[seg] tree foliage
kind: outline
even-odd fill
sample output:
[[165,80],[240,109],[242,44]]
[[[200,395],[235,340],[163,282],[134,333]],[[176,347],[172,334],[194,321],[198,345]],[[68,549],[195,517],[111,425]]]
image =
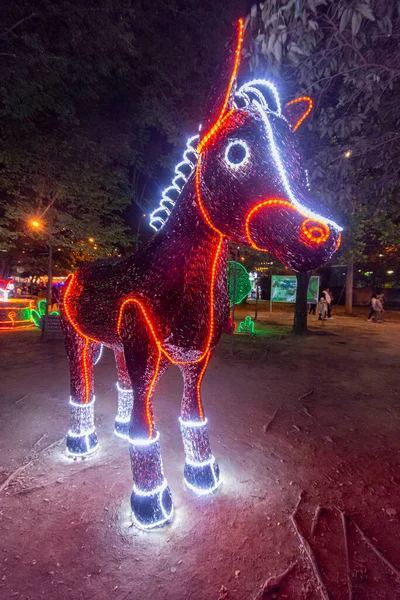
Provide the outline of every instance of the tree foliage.
[[183,136],[196,129],[201,116],[201,106],[215,76],[215,56],[222,56],[225,40],[231,32],[231,23],[238,15],[240,2],[233,2],[229,8],[215,6],[211,0],[201,2],[177,0],[149,3],[144,0],[87,0],[84,4],[68,0],[15,0],[2,9],[2,27],[0,34],[0,241],[4,256],[10,257],[26,248],[29,239],[25,225],[28,219],[39,215],[48,224],[58,246],[79,254],[83,242],[92,236],[98,243],[99,253],[108,254],[129,244],[130,240],[124,220],[125,210],[133,199],[141,207],[157,189],[154,182]]
[[252,70],[281,76],[286,87],[287,99],[304,94],[312,96],[315,110],[299,131],[303,138],[312,191],[318,205],[323,204],[345,228],[341,256],[353,256],[356,260],[363,257],[367,245],[373,238],[376,244],[399,244],[400,203],[399,186],[399,128],[400,114],[397,107],[397,100],[400,88],[400,19],[398,2],[393,0],[272,0],[258,6],[254,5],[248,20],[253,35],[248,47],[248,56]]

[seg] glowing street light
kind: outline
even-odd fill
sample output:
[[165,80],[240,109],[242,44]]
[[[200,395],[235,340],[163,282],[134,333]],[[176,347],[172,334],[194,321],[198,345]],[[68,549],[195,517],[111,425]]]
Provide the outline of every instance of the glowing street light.
[[39,228],[41,224],[40,222],[36,220],[32,220],[30,223],[31,226],[35,228]]
[[94,243],[95,240],[93,239],[95,238],[89,237],[88,240],[90,243]]
[[344,153],[344,157],[346,158],[350,158],[352,154],[352,150],[348,149],[350,150],[348,150]]

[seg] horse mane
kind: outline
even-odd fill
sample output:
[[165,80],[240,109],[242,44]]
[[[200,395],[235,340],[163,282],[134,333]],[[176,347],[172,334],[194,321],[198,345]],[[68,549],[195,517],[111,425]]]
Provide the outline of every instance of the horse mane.
[[[197,150],[192,146],[193,142],[198,141],[200,136],[197,134],[188,139],[182,161],[177,164],[174,171],[175,175],[171,185],[164,190],[158,207],[150,214],[150,226],[157,232],[161,229],[169,217],[175,204],[185,185],[195,168],[198,160],[198,155]],[[267,80],[257,79],[242,85],[235,95],[234,107],[240,108],[244,106],[249,106],[252,102],[256,102],[261,110],[266,112],[270,111],[282,117],[280,99],[277,91],[274,85]],[[270,109],[270,104],[271,98],[274,105],[274,109]]]
[[192,143],[200,138],[198,134],[189,138],[186,145],[186,149],[183,155],[183,160],[177,164],[174,171],[175,175],[171,185],[164,190],[158,207],[150,214],[150,226],[157,232],[162,228],[171,213],[173,208],[187,181],[194,170],[198,159],[198,154]]

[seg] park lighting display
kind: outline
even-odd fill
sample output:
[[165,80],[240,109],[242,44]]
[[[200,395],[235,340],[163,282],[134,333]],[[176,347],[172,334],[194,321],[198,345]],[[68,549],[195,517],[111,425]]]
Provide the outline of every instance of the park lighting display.
[[70,365],[71,425],[67,438],[68,452],[81,456],[95,451],[98,444],[94,421],[94,363],[103,344],[115,353],[118,378],[118,406],[115,430],[129,446],[133,480],[131,503],[134,524],[147,530],[164,525],[173,517],[172,496],[164,474],[161,453],[162,440],[155,424],[152,401],[158,380],[171,364],[178,366],[184,376],[180,423],[185,458],[184,481],[188,490],[204,496],[215,491],[221,483],[219,466],[211,451],[207,422],[201,396],[201,384],[210,359],[223,331],[231,331],[226,263],[229,241],[271,252],[287,266],[298,271],[312,270],[331,257],[340,244],[340,227],[311,209],[303,164],[298,149],[296,130],[310,111],[311,100],[304,97],[281,108],[277,90],[269,81],[255,80],[236,88],[243,36],[244,20],[239,20],[237,33],[224,72],[216,81],[199,134],[190,138],[182,161],[177,165],[171,186],[163,192],[160,206],[151,214],[151,226],[162,230],[131,256],[93,263],[78,270],[68,279],[63,296],[61,321]]

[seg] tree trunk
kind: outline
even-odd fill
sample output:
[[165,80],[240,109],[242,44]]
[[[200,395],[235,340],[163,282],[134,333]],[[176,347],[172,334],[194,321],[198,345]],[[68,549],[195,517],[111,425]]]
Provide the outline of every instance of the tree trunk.
[[294,318],[293,333],[297,335],[304,335],[308,333],[307,324],[307,297],[308,283],[310,278],[311,272],[306,272],[302,273],[296,273],[297,283],[295,310]]
[[48,277],[46,293],[46,297],[45,312],[43,316],[42,329],[42,338],[45,334],[45,329],[47,328],[47,324],[48,316],[50,312],[50,308],[52,292],[52,262],[53,248],[50,242],[48,245]]
[[353,305],[353,290],[354,268],[354,258],[350,257],[348,261],[346,279],[346,285],[345,308],[345,313],[351,316]]

